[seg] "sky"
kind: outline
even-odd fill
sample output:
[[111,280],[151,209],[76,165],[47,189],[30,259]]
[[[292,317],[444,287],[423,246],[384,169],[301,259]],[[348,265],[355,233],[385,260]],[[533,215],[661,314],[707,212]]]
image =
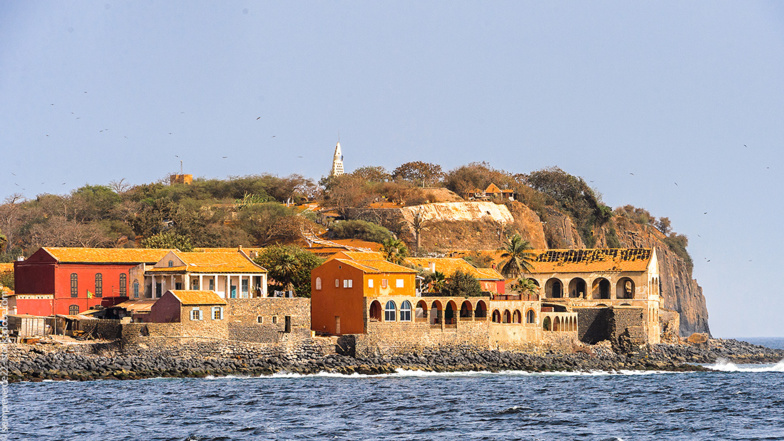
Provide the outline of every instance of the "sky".
[[86,184],[105,184],[123,179],[132,185],[157,181],[180,169],[197,177],[218,178],[266,173],[284,176],[295,173],[317,180],[329,173],[335,142],[341,141],[347,171],[366,165],[380,165],[390,170],[407,161],[434,162],[449,170],[478,160],[517,174],[557,166],[588,181],[611,207],[631,204],[670,219],[676,232],[687,235],[696,278],[704,290],[714,337],[784,336],[782,274],[784,231],[778,224],[784,213],[779,192],[784,175],[784,3],[742,1],[540,2],[514,1],[327,1],[260,2],[244,1],[41,1],[5,0],[0,7],[0,200],[18,192],[29,199],[45,193],[66,194]]

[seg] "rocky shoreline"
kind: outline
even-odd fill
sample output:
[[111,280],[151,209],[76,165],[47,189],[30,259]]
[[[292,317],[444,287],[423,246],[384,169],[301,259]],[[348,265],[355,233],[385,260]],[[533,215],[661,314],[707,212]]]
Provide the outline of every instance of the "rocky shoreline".
[[478,371],[578,372],[636,370],[675,371],[709,371],[698,363],[711,363],[721,358],[740,363],[775,363],[784,359],[784,350],[776,350],[734,340],[711,339],[704,344],[653,345],[628,353],[616,353],[608,345],[582,346],[569,353],[558,352],[538,353],[507,352],[477,349],[469,347],[417,351],[405,355],[361,357],[321,353],[317,350],[273,354],[240,347],[203,348],[197,345],[185,351],[179,348],[126,350],[114,342],[74,346],[60,344],[8,345],[8,382],[55,380],[137,379],[159,377],[195,377],[235,375],[248,376],[270,375],[276,373],[313,374],[323,372],[346,374],[376,375],[393,373],[400,369],[437,372]]

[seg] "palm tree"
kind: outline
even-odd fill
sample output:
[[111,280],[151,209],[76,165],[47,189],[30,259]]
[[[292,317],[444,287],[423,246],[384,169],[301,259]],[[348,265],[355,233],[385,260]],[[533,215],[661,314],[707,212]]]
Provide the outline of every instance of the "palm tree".
[[400,239],[390,238],[383,242],[382,252],[383,252],[387,261],[397,264],[403,264],[406,257],[408,257],[408,251],[406,246]]
[[428,273],[424,280],[428,284],[429,292],[439,293],[443,292],[444,287],[446,283],[446,277],[442,272],[436,271],[432,273]]
[[512,290],[519,292],[523,294],[530,295],[538,294],[539,288],[533,280],[523,277],[521,277],[511,286]]
[[504,244],[502,258],[509,258],[502,266],[501,271],[503,275],[515,277],[520,275],[532,269],[532,263],[535,257],[534,253],[530,251],[532,247],[529,241],[522,239],[519,234],[514,234],[511,238],[507,238]]

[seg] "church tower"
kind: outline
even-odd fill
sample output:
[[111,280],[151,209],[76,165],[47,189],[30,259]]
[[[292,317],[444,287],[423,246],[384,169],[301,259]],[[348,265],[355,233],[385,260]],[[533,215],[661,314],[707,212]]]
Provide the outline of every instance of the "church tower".
[[339,176],[344,174],[343,162],[343,158],[340,144],[339,141],[336,145],[334,154],[332,167],[330,175],[333,176]]

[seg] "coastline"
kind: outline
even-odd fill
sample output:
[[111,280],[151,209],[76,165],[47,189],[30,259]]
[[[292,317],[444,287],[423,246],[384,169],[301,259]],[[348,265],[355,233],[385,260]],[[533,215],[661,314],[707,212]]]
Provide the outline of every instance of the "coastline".
[[[478,372],[524,371],[534,373],[548,372],[687,371],[711,371],[700,364],[712,363],[722,359],[737,363],[776,363],[784,359],[784,350],[771,349],[737,340],[712,339],[701,345],[679,344],[658,344],[627,353],[615,353],[609,346],[601,345],[576,347],[571,353],[553,351],[538,353],[480,350],[467,346],[417,351],[402,355],[359,357],[333,354],[325,355],[313,349],[288,353],[271,354],[267,351],[262,355],[252,350],[215,350],[214,346],[198,343],[186,350],[177,347],[129,350],[124,350],[115,342],[102,342],[78,345],[51,344],[9,345],[8,382],[55,380],[86,381],[103,379],[127,380],[162,377],[255,376],[289,373],[303,375],[321,373],[376,375],[393,373],[403,370],[433,372]],[[193,356],[203,346],[203,355]]]

